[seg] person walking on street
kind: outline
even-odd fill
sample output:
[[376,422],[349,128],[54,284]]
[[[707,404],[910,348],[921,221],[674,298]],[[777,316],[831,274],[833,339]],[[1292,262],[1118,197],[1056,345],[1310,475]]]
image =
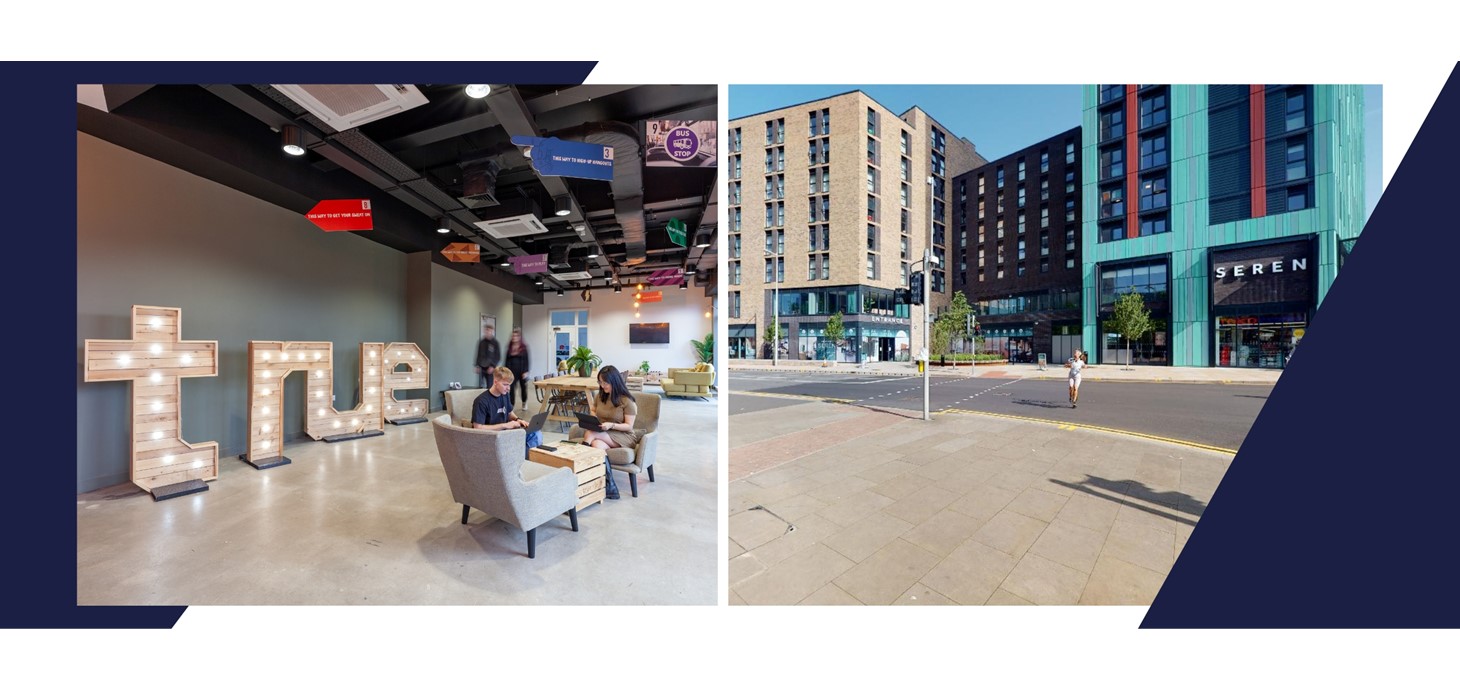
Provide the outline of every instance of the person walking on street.
[[521,400],[524,407],[528,401],[528,382],[530,363],[529,354],[524,342],[520,328],[513,328],[506,353],[505,366],[513,372],[515,376],[510,393],[515,399],[517,390],[521,388]]
[[1076,408],[1083,369],[1087,363],[1086,354],[1080,350],[1075,350],[1071,359],[1066,362],[1065,366],[1070,369],[1068,382],[1069,390],[1069,398],[1072,408]]
[[479,388],[486,388],[492,381],[493,371],[501,360],[500,346],[496,340],[494,327],[489,325],[483,328],[482,338],[477,349],[475,365],[479,375]]

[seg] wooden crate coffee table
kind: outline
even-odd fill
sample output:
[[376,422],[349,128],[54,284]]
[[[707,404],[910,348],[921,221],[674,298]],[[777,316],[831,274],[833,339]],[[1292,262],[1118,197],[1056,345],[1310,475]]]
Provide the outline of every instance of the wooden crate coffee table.
[[578,485],[577,489],[578,503],[576,508],[580,510],[595,503],[602,503],[605,499],[605,450],[569,442],[565,440],[556,444],[556,451],[546,451],[539,447],[531,449],[529,453],[529,460],[554,467],[566,467],[575,473]]

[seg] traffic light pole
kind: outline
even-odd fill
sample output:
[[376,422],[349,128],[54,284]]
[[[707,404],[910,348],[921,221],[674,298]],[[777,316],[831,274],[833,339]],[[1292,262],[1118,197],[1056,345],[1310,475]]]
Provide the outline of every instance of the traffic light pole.
[[923,263],[924,275],[922,282],[922,298],[924,313],[924,336],[923,352],[925,357],[923,383],[923,421],[930,421],[930,332],[932,325],[930,296],[932,277],[932,251],[934,239],[933,197],[934,177],[927,177],[929,205],[927,210],[929,215],[928,235]]

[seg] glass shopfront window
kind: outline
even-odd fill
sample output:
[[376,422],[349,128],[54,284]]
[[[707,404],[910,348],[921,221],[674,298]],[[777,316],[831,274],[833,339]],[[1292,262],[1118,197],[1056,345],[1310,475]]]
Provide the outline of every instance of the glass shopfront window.
[[747,324],[731,324],[728,328],[729,332],[728,337],[729,345],[728,356],[733,359],[750,359],[755,357],[755,326]]
[[1216,318],[1216,365],[1226,367],[1283,369],[1308,328],[1306,314],[1297,313],[1239,316],[1222,316]]
[[[1166,258],[1155,260],[1104,266],[1100,270],[1097,340],[1099,344],[1099,362],[1107,364],[1130,362],[1134,364],[1165,365],[1171,364],[1169,322],[1170,313],[1169,294],[1169,273]],[[1145,307],[1150,310],[1155,328],[1141,338],[1128,342],[1117,334],[1108,332],[1104,323],[1111,318],[1116,297],[1133,291],[1143,295]]]

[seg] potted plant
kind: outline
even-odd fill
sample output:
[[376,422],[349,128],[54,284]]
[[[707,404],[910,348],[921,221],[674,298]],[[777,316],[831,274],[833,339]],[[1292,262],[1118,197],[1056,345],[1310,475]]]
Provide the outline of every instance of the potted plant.
[[602,364],[601,358],[592,352],[588,346],[578,346],[564,362],[571,369],[576,370],[580,377],[590,377],[595,370]]
[[707,363],[713,363],[714,351],[714,333],[708,333],[703,341],[691,340],[692,344],[694,348],[699,361]]
[[647,359],[641,362],[641,363],[638,369],[639,374],[642,376],[646,376],[650,371],[650,365]]

